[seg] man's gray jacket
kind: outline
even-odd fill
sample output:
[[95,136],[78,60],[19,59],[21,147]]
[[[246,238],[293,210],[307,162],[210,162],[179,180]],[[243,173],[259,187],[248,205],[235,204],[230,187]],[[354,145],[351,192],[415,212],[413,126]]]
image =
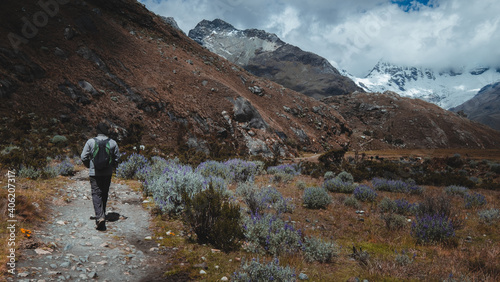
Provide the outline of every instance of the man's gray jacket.
[[[112,175],[113,171],[113,166],[117,164],[119,160],[120,155],[117,143],[112,139],[109,140],[110,149],[111,157],[113,161],[113,165],[103,170],[94,170],[94,164],[92,159],[95,143],[96,141],[92,138],[87,141],[82,152],[81,157],[82,162],[89,168],[89,176],[105,176]],[[100,140],[105,140],[109,138],[106,135],[102,134],[98,134],[97,139]]]

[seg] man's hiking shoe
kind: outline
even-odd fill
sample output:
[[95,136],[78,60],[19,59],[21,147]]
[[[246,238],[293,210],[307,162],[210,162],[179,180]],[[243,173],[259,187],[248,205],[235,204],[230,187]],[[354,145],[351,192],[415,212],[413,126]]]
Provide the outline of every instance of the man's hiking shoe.
[[96,226],[97,224],[96,229],[100,231],[105,231],[106,229],[105,223],[105,219],[103,218],[101,218],[97,220],[96,224]]

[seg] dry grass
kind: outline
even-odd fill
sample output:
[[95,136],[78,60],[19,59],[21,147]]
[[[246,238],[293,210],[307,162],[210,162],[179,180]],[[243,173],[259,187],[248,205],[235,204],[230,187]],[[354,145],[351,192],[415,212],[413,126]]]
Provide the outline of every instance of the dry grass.
[[[476,210],[465,210],[462,198],[449,196],[455,216],[464,220],[464,228],[456,232],[456,238],[449,244],[418,245],[410,234],[411,226],[410,222],[401,230],[392,231],[387,229],[377,205],[384,196],[394,199],[404,198],[413,203],[421,202],[426,197],[435,197],[444,194],[443,187],[427,187],[423,195],[411,195],[383,192],[379,192],[377,203],[362,203],[363,216],[357,214],[355,209],[346,206],[342,203],[347,194],[330,193],[334,201],[325,210],[308,210],[302,206],[302,191],[295,184],[301,180],[309,186],[320,186],[322,181],[305,176],[297,176],[292,182],[275,184],[270,182],[270,176],[261,176],[256,179],[257,186],[273,185],[286,197],[293,198],[296,208],[293,214],[286,214],[305,235],[334,240],[343,247],[340,256],[334,263],[307,263],[300,254],[280,258],[280,263],[293,266],[298,274],[302,272],[307,274],[311,281],[345,281],[355,277],[372,281],[428,280],[435,281],[449,278],[485,281],[500,281],[500,242],[499,223],[489,226],[480,223]],[[211,253],[211,246],[201,246],[181,237],[165,238],[161,243],[167,246],[175,246],[180,249],[177,255],[177,264],[170,265],[170,273],[174,274],[180,271],[190,273],[191,278],[207,281],[219,280],[223,276],[229,277],[240,265],[238,258],[271,258],[264,256],[240,251],[228,253]],[[183,229],[182,222],[178,220],[156,220],[158,235],[170,230],[177,234]],[[498,208],[500,204],[500,191],[478,190],[474,191],[485,195],[488,202],[486,208]],[[351,258],[353,246],[367,251],[370,256],[368,265],[362,265]],[[396,251],[400,253],[403,249],[411,256],[415,255],[414,261],[407,265],[399,265],[396,261]],[[209,268],[203,277],[198,274],[199,270],[191,266],[202,262],[202,257],[206,258]],[[472,237],[472,242],[465,242],[468,236]],[[411,221],[415,220],[415,216],[407,216]]]
[[[420,158],[432,157],[441,158],[453,156],[455,154],[459,154],[463,157],[478,160],[483,160],[500,161],[500,149],[399,149],[397,150],[387,150],[365,151],[359,151],[358,153],[360,156],[364,152],[368,157],[373,156],[378,156],[382,158],[389,159],[397,159],[402,156],[413,157],[422,157]],[[354,157],[356,152],[348,152],[345,157]]]
[[[45,219],[44,215],[48,214],[51,207],[48,201],[55,193],[55,188],[65,186],[69,181],[67,178],[59,176],[53,179],[43,180],[38,180],[22,179],[16,176],[16,194],[15,192],[16,204],[15,210],[16,216],[16,243],[15,247],[17,251],[21,245],[25,244],[27,240],[36,240],[36,236],[32,230],[37,228]],[[2,188],[0,191],[0,208],[2,212],[0,214],[0,226],[2,238],[6,238],[10,234],[7,228],[8,222],[7,199],[8,190]],[[5,275],[7,270],[6,264],[7,260],[7,255],[2,255],[0,259],[0,274]],[[8,254],[10,248],[5,240],[0,247],[1,254]],[[7,179],[6,175],[7,171],[1,171],[2,178],[0,184],[2,187],[7,186]],[[26,229],[32,232],[28,239],[27,233],[22,233],[20,229]],[[20,253],[16,251],[17,259]]]

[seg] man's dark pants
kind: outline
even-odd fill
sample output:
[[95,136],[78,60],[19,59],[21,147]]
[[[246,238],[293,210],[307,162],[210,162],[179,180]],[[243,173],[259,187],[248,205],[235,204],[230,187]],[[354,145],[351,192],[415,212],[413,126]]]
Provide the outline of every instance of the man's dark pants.
[[90,181],[92,194],[92,198],[95,212],[96,221],[101,218],[105,218],[106,206],[108,198],[109,189],[111,181],[111,175],[107,176],[90,176]]

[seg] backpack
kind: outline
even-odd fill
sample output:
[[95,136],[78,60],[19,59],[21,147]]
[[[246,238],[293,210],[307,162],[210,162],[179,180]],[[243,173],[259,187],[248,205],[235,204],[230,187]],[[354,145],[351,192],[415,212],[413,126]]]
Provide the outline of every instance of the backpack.
[[93,138],[95,142],[93,153],[93,158],[94,168],[97,170],[102,170],[107,168],[111,166],[112,159],[111,156],[110,142],[110,138],[104,140],[100,140],[96,138]]

